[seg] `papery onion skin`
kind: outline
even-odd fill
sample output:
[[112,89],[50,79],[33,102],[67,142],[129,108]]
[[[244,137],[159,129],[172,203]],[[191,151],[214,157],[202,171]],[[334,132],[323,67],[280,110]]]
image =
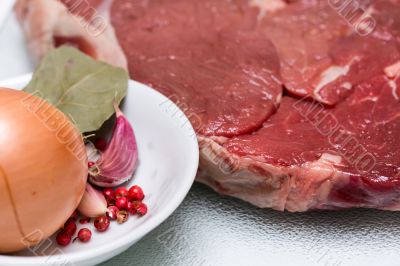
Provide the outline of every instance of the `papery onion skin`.
[[24,249],[46,239],[60,228],[78,206],[84,191],[87,180],[87,158],[83,141],[80,134],[64,114],[45,101],[21,91],[0,88],[0,218],[0,253],[7,253]]

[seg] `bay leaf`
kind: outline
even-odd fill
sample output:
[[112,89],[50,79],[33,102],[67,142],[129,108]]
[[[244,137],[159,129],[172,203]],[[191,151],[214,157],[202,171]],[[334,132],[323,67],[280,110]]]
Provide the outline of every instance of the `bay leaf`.
[[95,60],[72,47],[63,46],[49,52],[40,63],[34,73],[30,82],[24,89],[25,92],[32,93],[45,99],[56,107],[69,117],[79,130],[83,133],[97,130],[114,112],[113,104],[114,98],[118,105],[126,95],[128,84],[128,73],[123,69]]

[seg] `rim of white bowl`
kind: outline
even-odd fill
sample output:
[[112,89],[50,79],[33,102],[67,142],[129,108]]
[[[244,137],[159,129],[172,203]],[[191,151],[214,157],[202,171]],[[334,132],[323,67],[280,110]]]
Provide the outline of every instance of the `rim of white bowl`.
[[[192,165],[189,168],[190,174],[193,178],[188,178],[176,192],[177,196],[169,201],[164,208],[157,211],[150,220],[137,227],[137,228],[141,228],[140,233],[134,232],[128,233],[122,237],[113,241],[100,246],[68,254],[61,254],[49,256],[26,256],[4,255],[0,255],[0,264],[9,266],[20,265],[28,266],[33,265],[44,264],[49,261],[50,258],[55,261],[61,261],[64,259],[73,264],[80,261],[88,260],[111,250],[116,250],[130,244],[136,239],[140,239],[153,230],[168,218],[179,206],[183,201],[193,184],[196,175],[199,162],[199,150],[198,143],[194,137],[193,139],[193,160],[188,160],[188,162],[192,161]],[[0,82],[1,86],[14,83],[28,83],[33,74],[29,73],[15,78],[5,80]],[[130,79],[131,82],[145,86],[153,93],[167,100],[166,97],[157,91],[146,85]],[[189,120],[180,108],[171,102],[183,115],[182,118]],[[190,122],[190,127],[184,128],[196,134]]]

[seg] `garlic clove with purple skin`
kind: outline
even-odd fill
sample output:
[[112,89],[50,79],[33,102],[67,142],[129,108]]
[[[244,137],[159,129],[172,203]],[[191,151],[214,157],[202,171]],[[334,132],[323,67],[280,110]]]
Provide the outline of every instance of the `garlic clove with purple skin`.
[[[129,180],[132,176],[138,164],[138,152],[136,140],[132,126],[119,108],[115,102],[114,106],[116,113],[116,120],[111,139],[106,148],[103,152],[98,151],[100,155],[99,158],[94,161],[94,165],[89,170],[89,180],[91,183],[101,187],[115,187]],[[93,153],[93,147],[89,147],[94,159],[96,153]]]
[[87,217],[97,217],[101,215],[104,215],[107,211],[107,202],[102,192],[99,191],[94,188],[88,183],[87,182],[84,194],[78,207],[78,211],[83,215]]

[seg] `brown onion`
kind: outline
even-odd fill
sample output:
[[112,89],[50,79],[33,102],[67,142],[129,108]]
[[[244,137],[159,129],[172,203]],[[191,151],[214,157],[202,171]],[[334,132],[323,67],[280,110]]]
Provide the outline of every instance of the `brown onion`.
[[0,88],[0,230],[0,253],[14,252],[36,244],[40,241],[45,239],[58,230],[74,211],[78,205],[84,192],[87,179],[87,158],[83,141],[81,135],[63,113],[51,105],[37,97],[21,91]]

